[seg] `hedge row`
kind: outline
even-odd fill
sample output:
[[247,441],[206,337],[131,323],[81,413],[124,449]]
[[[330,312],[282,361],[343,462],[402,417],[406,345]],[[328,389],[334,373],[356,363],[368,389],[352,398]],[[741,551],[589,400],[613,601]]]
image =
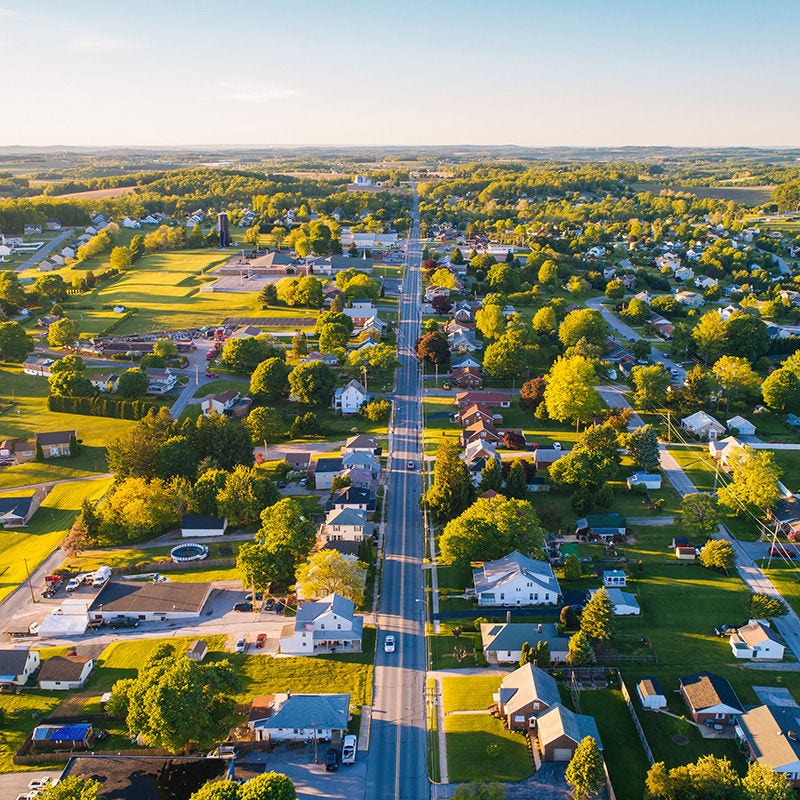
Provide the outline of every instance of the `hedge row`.
[[130,308],[99,332],[98,337],[104,337],[109,335],[126,320],[138,312],[138,308]]
[[132,400],[102,395],[91,397],[70,397],[49,395],[48,400],[49,411],[132,420],[138,420],[145,416],[150,409],[158,407],[154,404],[145,400]]

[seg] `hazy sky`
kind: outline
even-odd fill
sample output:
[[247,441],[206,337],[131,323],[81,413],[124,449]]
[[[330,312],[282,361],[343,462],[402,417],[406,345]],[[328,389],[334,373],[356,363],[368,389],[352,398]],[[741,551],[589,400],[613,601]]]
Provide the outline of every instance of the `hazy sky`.
[[0,0],[0,63],[4,98],[0,145],[382,144],[657,145],[800,145],[800,0],[407,0],[401,3],[384,0],[157,0]]

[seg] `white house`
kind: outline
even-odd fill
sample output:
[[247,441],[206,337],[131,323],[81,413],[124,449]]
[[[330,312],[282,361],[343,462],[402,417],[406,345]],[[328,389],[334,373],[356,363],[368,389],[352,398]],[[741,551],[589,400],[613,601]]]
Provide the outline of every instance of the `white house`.
[[23,372],[26,374],[39,377],[50,377],[51,373],[51,366],[55,363],[55,359],[46,357],[30,356],[23,361]]
[[636,472],[627,478],[627,484],[630,489],[636,486],[643,486],[649,490],[660,490],[662,483],[662,477],[660,473],[654,473]]
[[210,396],[203,400],[201,405],[203,415],[207,417],[214,413],[222,415],[229,414],[240,397],[240,392],[230,389],[217,394]]
[[132,218],[126,216],[121,223],[123,227],[131,229],[140,229],[142,224],[139,220]]
[[344,653],[361,651],[363,624],[363,617],[354,614],[354,603],[348,599],[335,593],[314,602],[305,602],[298,609],[294,621],[286,624],[281,631],[280,648],[282,654],[299,656],[338,652]]
[[317,490],[331,489],[334,478],[340,476],[344,470],[343,462],[342,458],[336,457],[320,458],[315,462],[313,470],[314,478],[314,485]]
[[743,446],[743,443],[736,436],[728,436],[722,439],[709,441],[709,453],[714,460],[718,460],[723,466],[727,466],[734,451]]
[[474,587],[479,606],[520,606],[553,605],[558,604],[561,594],[560,587],[550,564],[529,558],[514,550],[507,556],[496,561],[486,562],[479,568],[473,571]]
[[75,655],[73,656],[52,656],[43,662],[38,678],[39,688],[45,690],[75,690],[83,688],[95,665],[95,659]]
[[776,637],[768,625],[759,620],[750,620],[748,624],[738,629],[736,633],[732,633],[730,637],[730,646],[734,656],[739,659],[744,659],[768,661],[782,661],[784,654],[785,647]]
[[335,738],[339,739],[347,732],[349,719],[350,694],[305,694],[281,693],[272,695],[260,696],[253,699],[248,719],[248,726],[258,741],[285,742],[330,741]]
[[40,660],[39,651],[25,648],[0,649],[0,684],[13,684],[23,687],[29,678],[40,666]]
[[116,392],[119,378],[117,375],[111,374],[96,374],[89,379],[93,387],[98,391],[102,393],[112,393]]
[[218,536],[222,536],[225,532],[228,524],[226,518],[209,515],[185,514],[182,518],[181,527],[181,536],[184,538],[197,538]]
[[644,290],[639,292],[634,295],[634,298],[649,305],[651,304],[652,297],[648,290]]
[[604,586],[608,588],[614,588],[625,587],[627,584],[627,574],[622,570],[604,570],[602,577]]
[[725,430],[724,426],[704,411],[698,411],[691,415],[681,419],[681,426],[687,431],[700,438],[704,438],[709,440],[718,438]]
[[741,416],[738,415],[731,418],[726,421],[727,428],[734,431],[741,436],[754,436],[756,431],[756,426]]
[[343,313],[353,319],[355,324],[362,324],[365,320],[378,315],[378,310],[371,300],[353,300],[351,307],[347,307],[343,309]]
[[71,259],[75,258],[76,254],[76,249],[70,246],[65,246],[61,251],[61,255],[66,259]]
[[705,304],[705,300],[699,293],[688,291],[680,291],[675,294],[675,300],[682,305],[686,306],[686,307],[695,309],[701,307]]
[[354,379],[347,383],[344,387],[340,387],[335,390],[333,401],[333,409],[345,415],[356,414],[367,400],[369,396],[365,387],[358,381]]
[[[617,588],[607,588],[607,593],[613,609],[614,616],[639,616],[641,613],[641,609],[634,595]],[[591,589],[590,593],[593,597],[598,589]]]
[[694,271],[689,267],[683,267],[683,266],[674,271],[674,276],[677,281],[686,281],[694,277]]
[[321,531],[323,538],[327,541],[361,541],[371,533],[368,529],[365,510],[351,508],[335,509],[329,511]]
[[666,698],[658,682],[655,678],[643,678],[636,684],[636,690],[643,707],[652,710],[656,710],[666,708],[667,704]]
[[715,287],[718,285],[718,280],[714,278],[705,276],[697,276],[695,279],[695,284],[698,288],[707,289]]
[[164,395],[171,391],[175,386],[177,382],[177,376],[172,373],[169,369],[146,369],[145,371],[148,381],[147,394],[154,395]]
[[519,664],[523,644],[527,643],[531,647],[535,647],[541,640],[549,645],[550,660],[555,663],[562,663],[566,660],[569,642],[567,637],[559,636],[555,623],[481,623],[480,629],[483,653],[489,663],[506,664]]

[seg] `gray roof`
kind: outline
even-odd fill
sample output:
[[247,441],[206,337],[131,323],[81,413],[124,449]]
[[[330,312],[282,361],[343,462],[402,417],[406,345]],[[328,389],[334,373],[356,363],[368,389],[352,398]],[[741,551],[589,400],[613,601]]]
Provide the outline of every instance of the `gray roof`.
[[350,694],[292,694],[283,701],[276,711],[259,726],[271,729],[281,728],[286,729],[306,729],[315,727],[321,729],[345,730],[348,726]]
[[540,700],[550,706],[560,703],[560,697],[556,681],[552,676],[532,664],[528,663],[504,677],[500,687],[500,696],[507,714],[513,714],[515,710],[521,708],[535,700]]
[[51,681],[75,681],[80,679],[87,662],[94,660],[90,657],[72,656],[53,656],[43,661],[38,677],[39,683]]
[[545,590],[560,594],[560,588],[551,566],[547,563],[528,558],[517,551],[513,551],[507,556],[495,561],[485,562],[483,567],[475,570],[473,574],[476,594],[493,591],[518,575],[522,575]]
[[211,590],[211,584],[207,582],[142,582],[112,580],[106,583],[95,598],[90,607],[89,611],[117,612],[121,614],[153,613],[169,611],[188,612],[200,612]]
[[360,449],[372,451],[376,448],[376,439],[363,434],[357,434],[346,440],[345,449]]
[[320,616],[325,613],[331,612],[346,619],[354,620],[354,602],[338,594],[334,593],[314,602],[304,602],[297,610],[295,621],[295,630],[302,630],[306,625],[310,625]]
[[339,511],[331,511],[330,513],[335,515],[326,521],[326,525],[353,526],[362,526],[366,525],[366,513],[362,510],[347,507]]
[[25,649],[4,649],[0,650],[0,676],[17,676],[23,673],[28,657],[29,651],[26,647]]
[[66,430],[68,431],[63,431],[40,433],[33,434],[35,439],[41,446],[50,445],[70,444],[71,437],[76,437],[78,433],[74,430]]
[[[625,592],[618,588],[610,587],[604,587],[612,607],[615,607],[619,605],[626,605],[639,608],[638,602],[632,593]],[[592,589],[589,593],[593,596],[600,589]]]
[[540,641],[548,642],[551,651],[566,651],[568,647],[568,639],[564,637],[559,637],[555,623],[543,623],[539,632],[537,624],[527,623],[481,623],[481,634],[484,651],[518,651],[526,641],[532,647]]
[[[762,705],[743,714],[739,719],[739,725],[749,746],[758,762],[773,769],[792,766],[792,771],[800,771],[800,754],[800,742],[796,734],[800,731],[800,708],[793,706]],[[789,737],[789,732],[794,732],[794,738]]]
[[594,718],[590,716],[575,713],[559,704],[550,708],[538,718],[537,728],[539,739],[543,747],[557,739],[564,734],[573,741],[579,743],[588,735],[597,741],[598,746],[602,751],[602,742]]
[[327,473],[338,472],[342,470],[342,459],[337,457],[335,458],[319,458],[316,462],[314,468],[314,473]]
[[8,497],[10,496],[0,497],[0,518],[9,514],[25,519],[28,515],[35,495],[31,495],[26,497]]

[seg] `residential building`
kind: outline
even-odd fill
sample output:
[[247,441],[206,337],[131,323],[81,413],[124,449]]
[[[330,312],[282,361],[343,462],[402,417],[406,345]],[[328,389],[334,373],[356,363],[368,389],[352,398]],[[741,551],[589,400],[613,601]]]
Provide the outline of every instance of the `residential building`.
[[95,375],[90,378],[91,385],[98,391],[102,393],[113,393],[117,391],[119,376],[109,373],[104,373]]
[[561,702],[557,682],[551,675],[530,663],[529,663],[504,676],[497,693],[493,697],[499,713],[509,730],[527,731],[535,726],[536,718]]
[[343,387],[337,387],[334,394],[333,403],[333,410],[345,415],[350,415],[358,413],[364,403],[368,401],[369,397],[367,390],[359,381],[352,379]]
[[26,648],[0,649],[0,684],[13,684],[23,687],[40,666],[40,658],[39,651]]
[[224,535],[228,524],[227,519],[211,515],[186,514],[182,516],[181,527],[181,536],[184,538],[199,538],[219,536]]
[[756,426],[741,416],[737,415],[727,420],[726,423],[728,429],[733,431],[740,436],[754,436],[756,432]]
[[658,710],[666,708],[667,704],[666,698],[656,678],[643,678],[636,683],[636,691],[641,703],[644,708],[652,710]]
[[680,678],[680,692],[691,714],[693,720],[698,724],[705,724],[709,721],[724,725],[733,725],[743,713],[743,708],[730,683],[725,679],[706,671],[702,671]]
[[622,570],[604,570],[602,577],[604,586],[608,588],[616,588],[625,587],[627,584],[627,574]]
[[118,617],[128,616],[143,621],[165,621],[169,619],[198,619],[212,590],[211,582],[141,582],[118,580],[112,578],[103,587],[91,603],[88,609],[90,616],[108,621]]
[[357,434],[347,439],[344,446],[341,449],[342,456],[352,453],[363,452],[374,454],[377,452],[377,441],[374,437],[370,437],[363,434]]
[[[606,589],[615,616],[639,616],[641,613],[641,609],[634,595],[617,588]],[[599,589],[590,589],[590,595],[594,596]]]
[[731,633],[729,641],[732,652],[736,658],[763,661],[779,661],[783,659],[785,647],[768,625],[759,620],[750,620],[748,624],[741,627],[735,632]]
[[680,424],[684,429],[698,438],[710,440],[719,438],[725,431],[725,426],[724,426],[704,411],[698,411],[691,415],[681,419]]
[[594,718],[590,716],[576,713],[559,704],[552,707],[536,719],[536,736],[539,749],[543,761],[565,762],[570,760],[581,741],[588,736],[594,739],[602,752],[603,747]]
[[517,551],[514,551],[504,558],[487,562],[473,571],[473,581],[479,607],[553,605],[560,601],[561,590],[552,568],[549,563],[528,558]]
[[376,478],[380,471],[380,465],[379,456],[372,452],[356,451],[342,455],[341,460],[343,468],[349,470],[355,468],[367,470]]
[[75,655],[68,655],[64,656],[52,656],[43,662],[38,677],[39,688],[43,690],[73,690],[82,689],[91,674],[96,662],[94,658]]
[[248,726],[257,741],[281,742],[340,741],[348,729],[350,701],[350,694],[305,694],[285,693],[254,697],[248,718]]
[[0,495],[0,524],[7,528],[21,527],[27,524],[38,509],[47,494],[47,489],[40,487],[31,492],[19,495]]
[[747,748],[749,759],[771,769],[775,772],[785,775],[794,788],[800,788],[800,732],[798,732],[798,721],[800,710],[797,706],[771,705],[758,706],[742,714],[737,720],[735,730],[737,737]]
[[627,525],[625,517],[615,513],[603,515],[592,515],[576,520],[576,535],[580,538],[597,539],[607,542],[622,538],[626,535]]
[[73,439],[77,440],[77,433],[74,429],[73,430],[60,431],[34,434],[35,443],[41,448],[44,459],[58,457],[69,457],[71,454],[71,443]]
[[230,389],[205,398],[202,402],[201,406],[203,415],[207,417],[213,414],[226,415],[231,415],[234,407],[241,396],[240,392]]
[[527,643],[531,647],[535,647],[540,641],[549,644],[550,659],[552,663],[565,663],[568,650],[569,639],[559,635],[555,623],[481,623],[480,629],[483,653],[489,664],[519,664],[523,644]]
[[314,481],[314,485],[317,490],[331,489],[333,478],[341,475],[344,469],[342,458],[319,458],[315,463],[313,469]]
[[51,366],[56,362],[56,359],[47,357],[29,356],[23,363],[23,372],[26,374],[39,377],[51,377]]
[[680,291],[675,293],[675,300],[680,304],[693,309],[702,307],[705,303],[704,298],[699,293],[688,291]]
[[744,443],[734,436],[728,436],[722,439],[711,439],[708,446],[711,457],[715,460],[720,461],[723,467],[727,467],[733,454],[743,447]]
[[177,385],[177,376],[172,373],[169,368],[165,369],[146,369],[145,371],[148,381],[147,395],[163,395],[168,393]]
[[476,403],[480,404],[490,409],[495,408],[510,408],[511,404],[511,396],[507,393],[488,390],[474,390],[456,393],[455,404],[460,408],[468,407]]
[[280,644],[281,653],[291,655],[314,655],[322,653],[345,652],[361,652],[363,617],[354,614],[354,604],[349,599],[334,593],[314,602],[304,602],[298,609],[294,621],[286,624],[281,631]]
[[365,511],[353,508],[346,508],[342,509],[331,509],[327,514],[325,522],[321,529],[321,536],[327,541],[352,541],[359,542],[371,535],[371,527],[367,522]]

